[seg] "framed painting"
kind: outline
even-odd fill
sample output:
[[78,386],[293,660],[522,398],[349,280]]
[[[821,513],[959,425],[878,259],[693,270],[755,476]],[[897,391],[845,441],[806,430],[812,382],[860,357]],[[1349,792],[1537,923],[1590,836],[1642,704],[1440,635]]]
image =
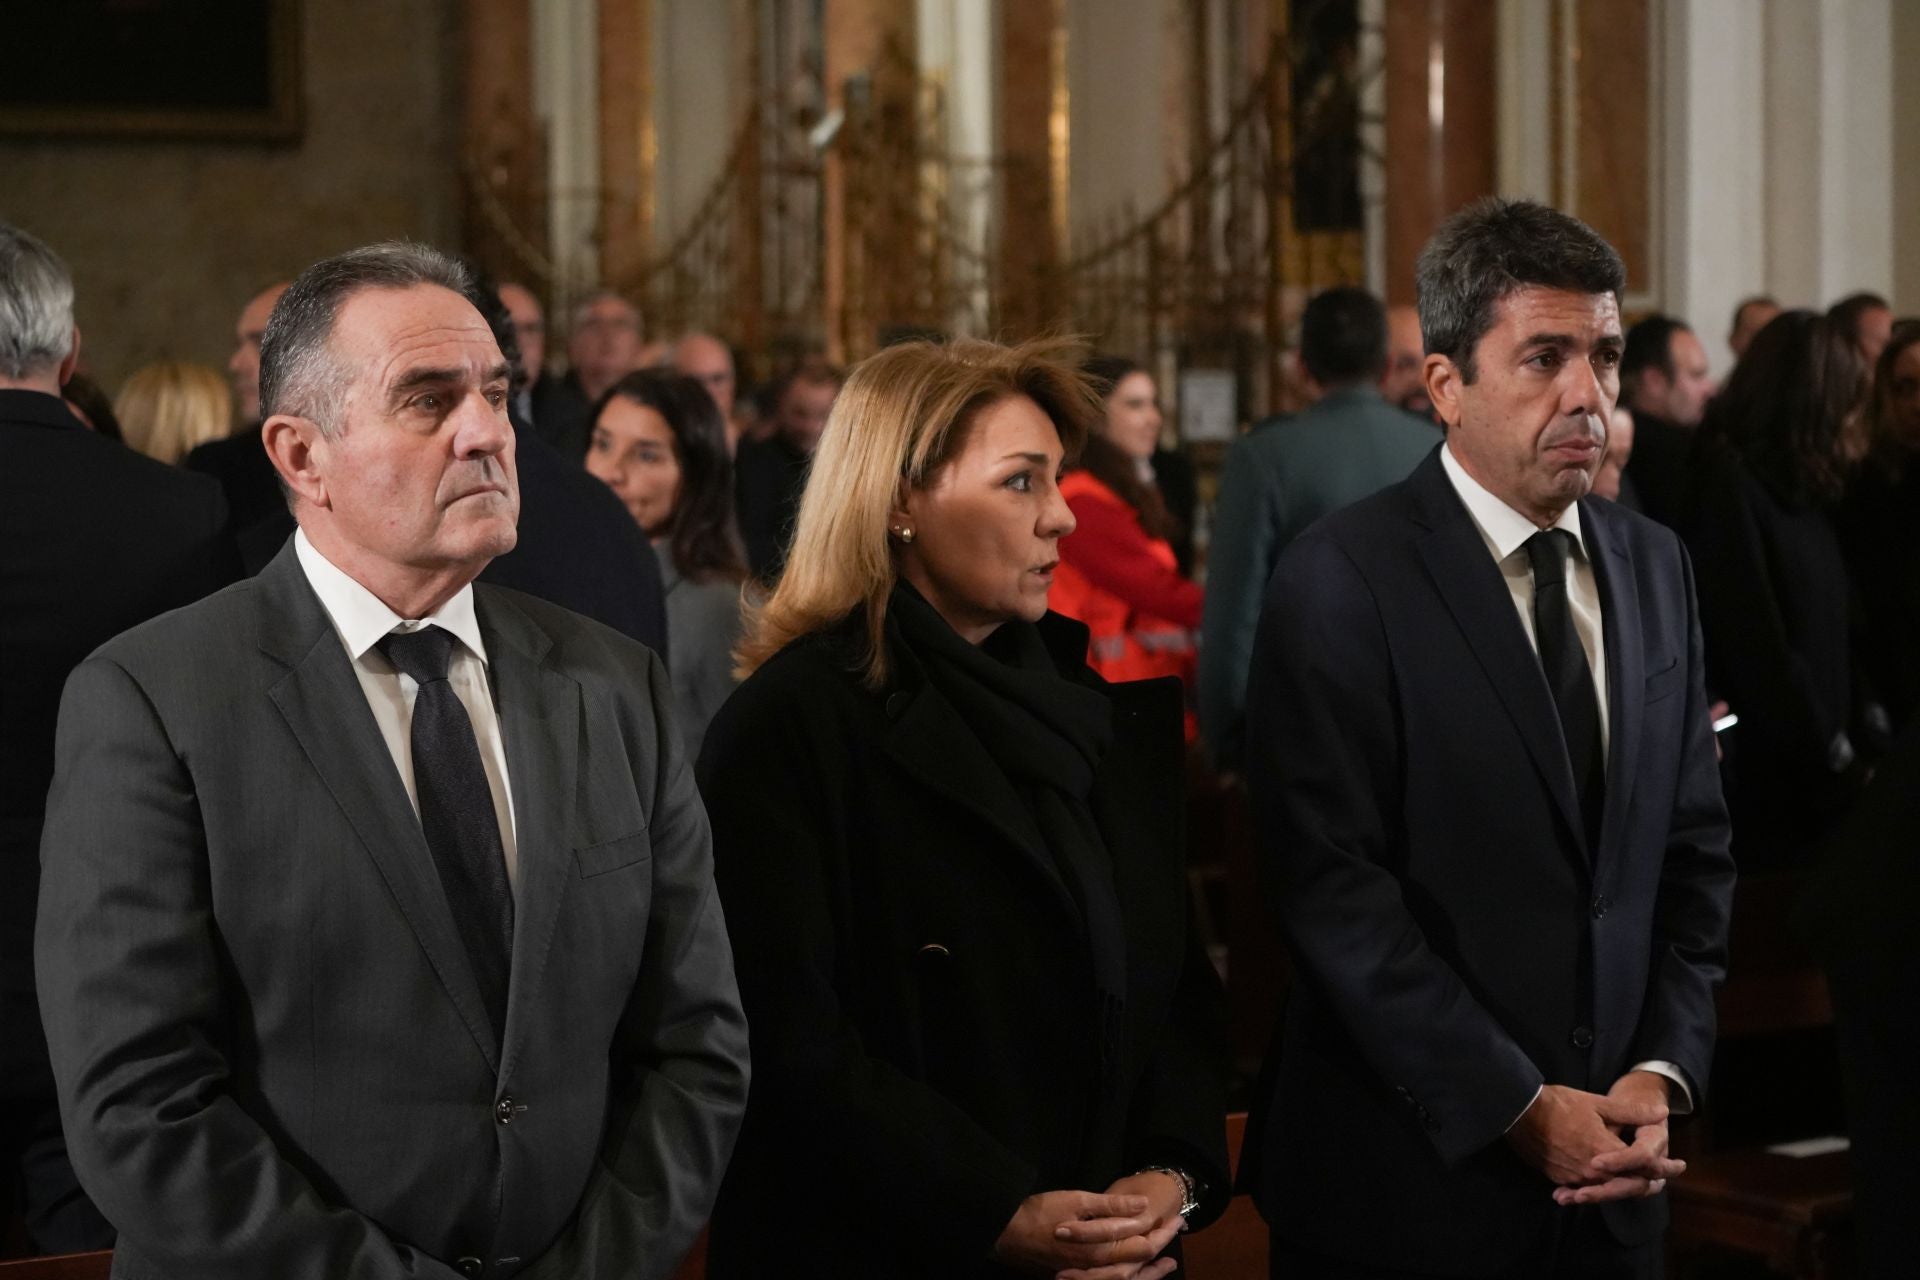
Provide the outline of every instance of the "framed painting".
[[293,141],[301,130],[300,0],[18,0],[6,6],[10,55],[6,76],[0,76],[0,133],[37,136],[156,137]]

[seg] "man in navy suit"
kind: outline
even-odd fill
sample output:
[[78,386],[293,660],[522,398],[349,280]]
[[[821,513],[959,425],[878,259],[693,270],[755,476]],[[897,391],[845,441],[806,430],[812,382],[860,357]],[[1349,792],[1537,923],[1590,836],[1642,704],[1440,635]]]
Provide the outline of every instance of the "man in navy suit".
[[1487,200],[1461,211],[1434,235],[1417,268],[1428,388],[1448,438],[1408,479],[1323,521],[1288,547],[1271,582],[1253,657],[1247,742],[1258,846],[1299,971],[1272,1086],[1255,1133],[1255,1195],[1273,1231],[1275,1275],[1631,1277],[1659,1275],[1665,1182],[1685,1171],[1668,1153],[1668,1117],[1696,1107],[1707,1080],[1733,875],[1705,695],[1691,567],[1668,530],[1589,494],[1619,386],[1621,259],[1586,225],[1538,204]]

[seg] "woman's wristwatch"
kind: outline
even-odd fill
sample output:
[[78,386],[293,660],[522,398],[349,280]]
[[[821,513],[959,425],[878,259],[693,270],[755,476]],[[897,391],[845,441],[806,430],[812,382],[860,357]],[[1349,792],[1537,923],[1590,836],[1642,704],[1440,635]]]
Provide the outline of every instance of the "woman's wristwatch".
[[1199,1208],[1204,1190],[1203,1184],[1183,1170],[1175,1167],[1163,1165],[1148,1165],[1136,1171],[1136,1175],[1148,1173],[1160,1173],[1175,1179],[1182,1187],[1182,1202],[1178,1211],[1180,1216],[1189,1217]]

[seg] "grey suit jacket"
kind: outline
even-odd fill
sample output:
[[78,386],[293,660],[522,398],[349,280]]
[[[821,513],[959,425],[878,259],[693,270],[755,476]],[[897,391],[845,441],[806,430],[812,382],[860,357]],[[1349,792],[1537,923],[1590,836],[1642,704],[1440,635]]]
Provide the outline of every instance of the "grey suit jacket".
[[666,706],[671,696],[662,664],[638,644],[564,610],[509,590],[475,587],[513,788],[520,861],[509,1010],[499,1053],[416,818],[344,650],[289,547],[260,576],[119,636],[78,667],[65,690],[45,833],[37,951],[39,989],[74,1163],[85,1186],[121,1234],[114,1275],[148,1277],[657,1276],[669,1276],[706,1217],[736,1135],[747,1086],[746,1035],[711,865],[708,824]]
[[698,583],[682,576],[668,546],[655,547],[659,559],[669,638],[669,668],[676,699],[676,718],[689,759],[698,759],[709,723],[736,687],[732,654],[744,628],[742,585],[723,580]]
[[1297,415],[1261,424],[1234,445],[1224,464],[1212,527],[1198,675],[1198,709],[1204,738],[1223,767],[1238,767],[1242,752],[1248,676],[1264,593],[1282,550],[1317,520],[1406,477],[1444,437],[1432,425],[1385,402],[1370,385],[1336,389]]

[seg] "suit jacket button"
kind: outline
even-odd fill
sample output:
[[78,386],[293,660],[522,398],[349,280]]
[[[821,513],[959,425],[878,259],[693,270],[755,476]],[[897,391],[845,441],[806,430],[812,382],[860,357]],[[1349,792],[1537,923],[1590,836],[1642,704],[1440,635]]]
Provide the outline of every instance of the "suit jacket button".
[[508,1125],[512,1122],[516,1109],[515,1104],[511,1096],[503,1096],[497,1103],[495,1109],[495,1116],[497,1123],[503,1126]]
[[481,1259],[471,1256],[462,1256],[456,1260],[454,1267],[464,1277],[476,1277],[480,1275],[484,1265]]
[[1595,919],[1603,918],[1610,910],[1613,905],[1611,899],[1604,895],[1598,895],[1592,901],[1592,914]]
[[905,712],[911,700],[909,695],[904,692],[895,692],[886,699],[884,709],[886,716],[891,720],[898,720]]
[[1584,1050],[1592,1046],[1594,1039],[1592,1030],[1584,1026],[1573,1028],[1570,1037],[1570,1041],[1573,1047]]

